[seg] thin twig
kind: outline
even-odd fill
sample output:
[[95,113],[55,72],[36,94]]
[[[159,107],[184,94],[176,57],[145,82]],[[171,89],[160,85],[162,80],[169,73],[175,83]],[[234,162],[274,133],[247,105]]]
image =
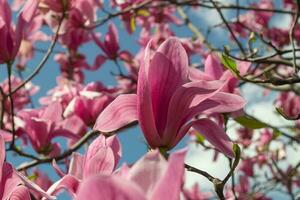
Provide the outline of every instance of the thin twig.
[[65,12],[63,12],[63,13],[59,21],[59,22],[54,38],[49,47],[46,54],[45,55],[39,64],[31,74],[18,86],[12,90],[12,94],[13,94],[23,87],[27,83],[33,79],[40,71],[43,67],[49,58],[55,46],[59,36],[59,32],[64,18],[65,16]]
[[6,96],[1,86],[0,87],[0,93],[1,97],[0,98],[1,102],[0,107],[0,129],[3,129],[3,124],[4,126],[3,122],[5,110],[5,103],[6,97],[4,96]]
[[17,168],[18,171],[26,170],[27,169],[43,163],[49,163],[53,161],[51,160],[55,160],[58,161],[68,157],[69,156],[83,145],[91,138],[100,133],[99,131],[93,130],[86,134],[71,147],[63,153],[61,155],[54,157],[50,157],[35,159],[32,161],[22,164],[18,167]]
[[201,32],[190,20],[187,15],[182,8],[183,7],[178,6],[177,9],[178,13],[185,22],[186,25],[200,41],[201,43],[205,44],[208,49],[213,50],[214,48],[205,38]]
[[295,18],[291,28],[289,31],[289,35],[290,43],[292,44],[293,54],[293,65],[295,73],[297,73],[298,69],[297,70],[296,57],[295,47],[294,38],[294,34],[295,28],[299,18],[299,12],[300,4],[300,0],[297,0],[297,10]]
[[15,141],[15,130],[14,113],[14,104],[12,90],[12,62],[9,62],[5,65],[7,65],[8,84],[8,96],[10,103],[10,107],[11,121],[12,141],[10,145],[10,148],[14,147]]
[[219,14],[222,20],[226,26],[232,37],[238,46],[240,50],[244,56],[245,57],[246,57],[246,53],[245,50],[244,50],[242,45],[235,35],[233,31],[225,18],[221,10],[216,3],[212,0],[209,1],[214,5],[214,6]]

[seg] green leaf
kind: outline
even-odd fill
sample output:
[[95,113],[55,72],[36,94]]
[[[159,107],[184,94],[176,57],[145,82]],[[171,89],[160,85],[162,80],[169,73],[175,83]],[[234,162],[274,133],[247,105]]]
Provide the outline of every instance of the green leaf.
[[239,146],[237,145],[239,144],[233,144],[233,149],[235,156],[234,162],[232,167],[234,170],[237,166],[240,160],[241,154],[241,150]]
[[136,24],[135,17],[132,17],[130,21],[130,27],[132,32],[134,32],[136,28]]
[[234,59],[230,58],[230,57],[223,53],[221,59],[222,64],[228,69],[234,73],[235,75],[239,75],[239,72],[237,68],[237,65]]
[[282,135],[282,131],[281,133],[278,129],[273,129],[273,134],[272,138],[275,139],[276,139]]
[[38,178],[38,175],[35,173],[27,177],[29,180],[34,181]]
[[238,117],[234,119],[236,122],[243,126],[247,128],[254,129],[259,129],[267,127],[267,124],[264,123],[256,119],[246,115],[243,116],[239,117]]
[[202,135],[198,133],[196,135],[196,142],[202,144],[204,143],[205,139],[206,138]]
[[150,16],[149,10],[148,12],[146,9],[141,9],[137,11],[137,15],[139,16],[143,16],[146,17]]
[[256,37],[254,32],[251,32],[249,36],[249,41],[252,42],[256,42]]

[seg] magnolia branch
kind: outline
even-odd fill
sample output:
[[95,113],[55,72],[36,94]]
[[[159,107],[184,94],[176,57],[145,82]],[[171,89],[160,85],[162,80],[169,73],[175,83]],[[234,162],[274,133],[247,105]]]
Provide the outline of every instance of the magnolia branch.
[[[58,156],[54,157],[38,158],[34,157],[33,156],[34,160],[26,163],[21,164],[17,169],[19,171],[25,170],[27,169],[43,163],[50,163],[54,160],[58,161],[66,158],[76,151],[88,141],[88,140],[97,135],[101,133],[100,132],[95,130],[92,130],[86,134],[79,140],[67,150],[65,152]],[[27,155],[26,157],[28,157]]]

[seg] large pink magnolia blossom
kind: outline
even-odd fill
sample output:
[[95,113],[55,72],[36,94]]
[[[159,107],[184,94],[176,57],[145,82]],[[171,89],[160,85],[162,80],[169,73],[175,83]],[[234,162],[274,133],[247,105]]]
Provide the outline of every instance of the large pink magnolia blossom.
[[192,125],[210,142],[218,149],[232,158],[233,154],[230,140],[223,130],[214,122],[208,119],[203,119],[193,120],[195,117],[204,112],[209,113],[223,113],[235,111],[243,107],[245,103],[243,99],[239,96],[232,94],[225,93],[220,91],[225,84],[220,81],[206,81],[188,82],[188,76],[189,72],[188,59],[186,52],[178,39],[172,37],[162,43],[156,52],[152,53],[150,49],[151,41],[148,45],[145,52],[145,58],[142,62],[139,73],[137,90],[137,94],[128,94],[119,96],[101,113],[96,122],[94,129],[104,132],[111,132],[132,122],[138,120],[141,128],[147,141],[151,148],[163,148],[167,150],[175,146],[185,135]]
[[104,200],[118,200],[122,199],[139,200],[155,200],[160,199],[179,200],[183,184],[184,166],[184,158],[187,151],[182,150],[172,154],[167,161],[159,152],[157,149],[156,151],[149,152],[138,161],[129,169],[123,169],[117,174],[108,176],[106,175],[101,175],[93,176],[83,181],[80,185],[75,199],[86,200],[95,200],[100,198]]
[[0,64],[13,61],[17,54],[21,44],[23,38],[25,34],[28,30],[28,28],[33,18],[39,2],[38,0],[28,0],[24,6],[23,9],[19,15],[17,24],[15,29],[12,23],[12,16],[11,9],[7,1],[8,0],[0,0],[0,36],[1,40],[0,47]]
[[74,196],[76,195],[77,189],[81,181],[86,179],[89,177],[94,176],[98,174],[102,174],[108,175],[112,174],[116,167],[121,156],[121,146],[118,138],[114,136],[106,138],[101,134],[89,147],[84,156],[78,153],[73,153],[68,172],[67,174],[64,174],[54,162],[55,169],[62,178],[50,187],[47,192],[49,194],[55,194],[62,189],[67,189],[70,194]]

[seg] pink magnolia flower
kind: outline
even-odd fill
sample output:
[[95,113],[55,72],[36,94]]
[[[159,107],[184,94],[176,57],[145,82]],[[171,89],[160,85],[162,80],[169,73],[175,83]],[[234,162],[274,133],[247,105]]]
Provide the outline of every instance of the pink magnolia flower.
[[38,186],[31,182],[24,176],[18,172],[13,168],[11,164],[7,163],[5,160],[5,145],[4,140],[0,134],[0,198],[6,200],[6,199],[21,200],[29,200],[31,199],[30,194],[30,190],[28,189],[32,189],[37,193],[38,193],[42,196],[46,197],[48,199],[53,199],[53,197],[49,195],[48,195]]
[[238,128],[237,131],[238,136],[238,140],[237,140],[239,144],[241,144],[246,148],[250,145],[251,145],[254,132],[253,129],[246,128],[244,127],[240,127],[242,128]]
[[[29,103],[30,103],[30,96],[31,96],[38,92],[39,88],[39,87],[34,85],[30,82],[26,84],[24,88],[22,88],[15,93],[13,94],[14,108],[17,110],[19,110],[23,108]],[[13,76],[11,77],[12,87],[13,88],[14,88],[18,86],[23,82],[20,78]],[[8,79],[7,79],[0,83],[0,86],[5,93],[7,94],[9,92],[9,88]],[[5,111],[10,112],[10,104],[9,100],[6,100],[5,103]]]
[[61,136],[69,138],[77,139],[79,137],[73,133],[66,129],[61,128],[62,118],[62,106],[58,101],[44,108],[37,110],[32,109],[24,110],[18,113],[20,118],[24,121],[24,125],[22,126],[32,145],[35,150],[40,153],[47,155],[50,153],[54,156],[59,154],[60,148],[58,143],[51,144],[51,140],[56,137]]
[[284,114],[291,118],[296,117],[299,115],[300,115],[300,97],[294,93],[292,92],[282,92],[277,98],[276,102],[275,102],[277,107],[281,108],[283,110]]
[[51,38],[41,31],[41,29],[43,25],[44,19],[43,21],[43,16],[39,15],[35,17],[34,17],[32,21],[28,27],[28,31],[25,33],[20,46],[19,52],[17,56],[17,66],[19,69],[23,69],[29,60],[33,58],[34,57],[35,49],[35,43],[41,41],[45,42],[51,40],[49,39]]
[[119,96],[101,113],[96,122],[94,129],[104,132],[111,132],[132,122],[138,120],[141,128],[147,141],[151,148],[162,148],[168,150],[175,146],[185,135],[192,125],[197,129],[218,149],[227,155],[232,157],[233,153],[231,149],[231,144],[230,140],[223,130],[217,124],[210,120],[206,119],[193,120],[194,117],[204,112],[211,113],[219,113],[235,111],[243,107],[245,103],[243,99],[236,95],[220,92],[224,83],[219,81],[206,81],[188,82],[188,57],[183,47],[178,39],[172,37],[163,43],[155,53],[150,52],[151,41],[147,46],[145,58],[140,67],[137,88],[137,94],[128,94]]
[[254,176],[254,171],[255,159],[251,158],[247,158],[243,160],[240,166],[240,170],[247,176],[252,177]]
[[101,175],[93,176],[83,181],[80,185],[75,199],[86,200],[97,200],[100,195],[102,200],[117,200],[121,199],[140,200],[153,200],[160,199],[177,200],[180,198],[180,194],[183,182],[184,168],[184,159],[186,151],[184,150],[171,154],[167,162],[157,149],[156,151],[149,152],[124,173],[109,176]]
[[12,134],[10,132],[3,130],[0,129],[0,135],[4,141],[5,142],[11,142],[12,140]]
[[98,38],[95,34],[92,34],[93,38],[96,43],[101,49],[104,53],[108,59],[110,59],[114,60],[118,57],[119,45],[119,38],[117,29],[115,25],[114,24],[110,24],[108,28],[108,31],[106,35],[105,36],[104,42],[103,42],[100,40]]
[[83,89],[83,85],[79,83],[72,80],[70,80],[60,76],[61,77],[57,77],[57,86],[47,92],[47,96],[40,98],[40,104],[45,105],[49,105],[57,101],[60,102],[64,109],[74,97],[78,95],[81,90]]
[[[290,41],[289,38],[289,31],[281,28],[273,27],[272,28],[268,28],[264,33],[265,36],[269,38],[272,42],[274,44],[281,48],[286,45],[288,45]],[[298,35],[300,34],[296,34],[294,35]],[[297,31],[294,32],[297,33]],[[298,38],[297,36],[296,38]]]
[[17,54],[21,44],[21,42],[25,34],[28,30],[28,28],[33,18],[38,5],[39,0],[31,0],[27,1],[23,8],[22,12],[19,15],[17,24],[15,29],[12,23],[12,16],[11,9],[9,5],[6,0],[1,0],[0,3],[0,38],[2,38],[2,42],[0,44],[0,63],[4,63],[13,61]]
[[259,146],[263,147],[267,145],[269,145],[273,138],[273,134],[272,130],[268,129],[264,129],[260,132],[259,145]]
[[47,192],[49,194],[55,194],[60,190],[64,188],[68,190],[72,195],[75,195],[77,191],[77,188],[81,181],[86,179],[89,177],[94,176],[98,174],[104,174],[108,175],[112,173],[116,167],[121,156],[121,146],[119,141],[117,137],[113,136],[106,139],[103,135],[100,135],[89,147],[84,156],[78,153],[73,153],[68,172],[68,174],[64,174],[58,167],[54,162],[54,166],[59,175],[63,176],[62,178],[51,186]]
[[64,116],[66,117],[71,115],[74,114],[81,118],[85,123],[88,126],[93,126],[98,116],[109,103],[114,99],[113,96],[106,92],[109,90],[103,86],[100,82],[93,82],[89,84],[80,92],[80,94],[79,95],[73,98],[73,100],[69,103],[64,112]]

